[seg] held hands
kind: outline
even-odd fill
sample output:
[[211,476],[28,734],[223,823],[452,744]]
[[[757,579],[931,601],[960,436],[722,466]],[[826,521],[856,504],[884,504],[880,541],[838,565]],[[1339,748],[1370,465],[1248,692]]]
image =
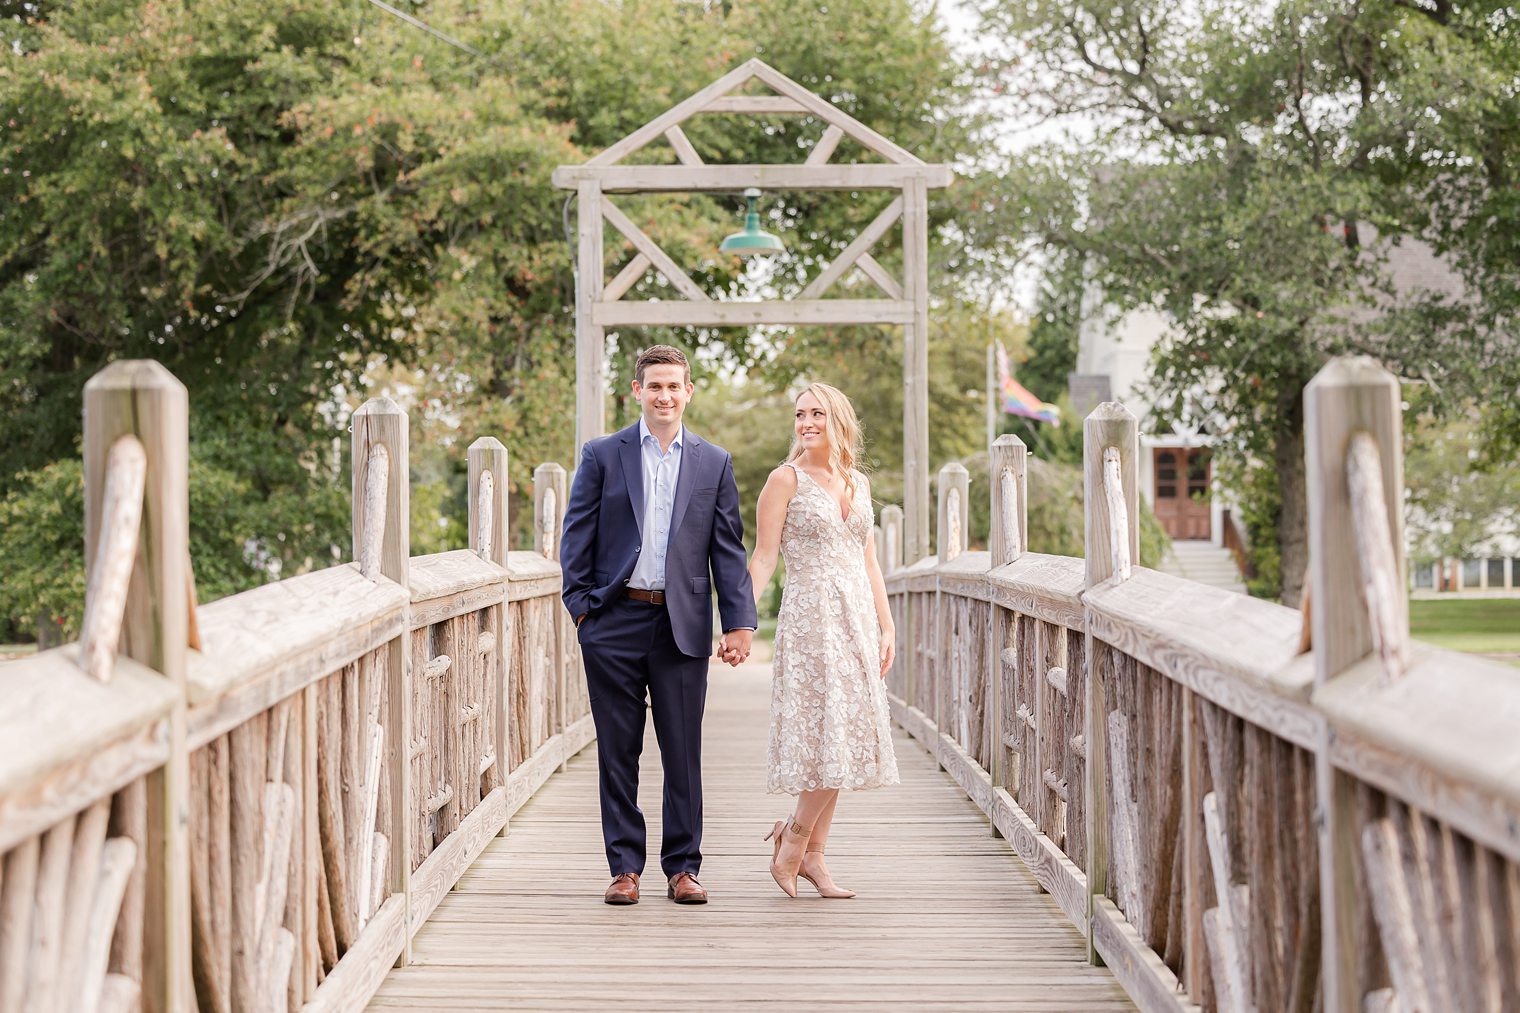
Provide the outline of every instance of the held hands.
[[745,629],[736,629],[727,632],[722,636],[715,656],[720,660],[732,666],[736,666],[747,660],[751,652],[754,631]]
[[896,656],[896,632],[893,626],[889,625],[881,628],[881,633],[879,657],[880,665],[879,677],[884,679]]

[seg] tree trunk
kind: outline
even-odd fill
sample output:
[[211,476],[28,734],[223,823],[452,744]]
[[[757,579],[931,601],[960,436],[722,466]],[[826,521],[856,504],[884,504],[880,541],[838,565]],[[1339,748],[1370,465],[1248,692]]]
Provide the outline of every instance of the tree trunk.
[[1277,525],[1280,597],[1283,604],[1295,608],[1300,607],[1308,563],[1307,509],[1304,449],[1303,382],[1284,384],[1278,403],[1277,431],[1273,452],[1280,504]]

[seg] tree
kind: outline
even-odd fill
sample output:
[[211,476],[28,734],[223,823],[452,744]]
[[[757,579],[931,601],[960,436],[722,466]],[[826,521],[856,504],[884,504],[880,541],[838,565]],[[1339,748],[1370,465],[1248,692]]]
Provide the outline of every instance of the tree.
[[[1319,0],[1288,0],[1264,6],[1239,0],[1203,0],[1185,10],[1161,0],[1029,0],[985,5],[986,24],[1012,54],[994,69],[1023,99],[1050,117],[1082,112],[1101,121],[1089,140],[1033,152],[1007,174],[1001,208],[1007,227],[1048,246],[1057,257],[1085,261],[1105,297],[1117,307],[1156,306],[1171,314],[1176,333],[1159,348],[1152,377],[1163,422],[1181,418],[1205,424],[1237,460],[1237,473],[1271,475],[1276,503],[1254,524],[1253,541],[1275,550],[1281,598],[1296,605],[1307,561],[1302,388],[1328,356],[1349,350],[1374,354],[1408,379],[1439,385],[1452,405],[1467,395],[1509,405],[1520,376],[1508,323],[1516,310],[1513,262],[1495,255],[1496,240],[1477,241],[1471,208],[1513,217],[1514,127],[1515,20],[1501,4],[1332,4]],[[1473,297],[1400,292],[1385,269],[1395,242],[1423,236],[1463,268]],[[1512,412],[1493,416],[1496,446],[1515,438]]]
[[1405,432],[1405,467],[1411,559],[1423,562],[1487,554],[1497,540],[1520,536],[1520,469],[1513,467],[1484,467],[1480,452],[1479,414],[1474,407],[1465,414],[1442,419],[1422,412]]
[[[407,403],[415,433],[419,549],[451,537],[438,516],[463,516],[462,447],[477,434],[498,434],[508,445],[518,518],[534,464],[572,458],[571,434],[561,423],[573,402],[573,276],[553,167],[585,159],[751,54],[758,56],[929,159],[977,158],[974,118],[964,107],[965,78],[934,19],[903,0],[702,5],[649,0],[435,2],[423,14],[484,57],[451,48],[377,8],[293,0],[274,9],[222,0],[89,0],[23,5],[0,66],[0,337],[0,492],[26,545],[68,545],[72,536],[46,504],[73,473],[56,465],[79,455],[81,386],[112,358],[159,359],[190,388],[192,455],[198,474],[222,476],[227,495],[197,503],[197,522],[220,534],[216,556],[200,541],[194,563],[204,598],[348,555],[345,467],[347,413],[381,384]],[[745,285],[737,264],[714,253],[734,219],[734,202],[721,196],[637,201],[630,212],[709,289]],[[836,253],[875,209],[840,196],[796,194],[768,204],[792,251],[777,285],[786,287]],[[688,135],[712,160],[795,160],[823,129],[812,116],[761,122],[710,116]],[[746,331],[615,334],[617,368],[637,345],[671,336],[708,357],[747,363],[764,350]],[[77,554],[48,562],[28,552],[29,566],[62,565],[60,605],[77,585]],[[31,622],[12,608],[0,620],[14,636]],[[951,207],[937,201],[933,226],[943,232]],[[609,264],[628,253],[609,235]]]

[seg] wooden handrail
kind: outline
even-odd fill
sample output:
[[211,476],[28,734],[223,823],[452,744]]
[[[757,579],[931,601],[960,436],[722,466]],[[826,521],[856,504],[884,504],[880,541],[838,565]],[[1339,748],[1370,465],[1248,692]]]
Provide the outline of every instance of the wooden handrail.
[[121,634],[127,595],[137,552],[147,469],[146,451],[136,435],[125,434],[113,443],[108,453],[100,535],[86,594],[86,608],[81,628],[79,662],[86,674],[101,682],[109,682]]

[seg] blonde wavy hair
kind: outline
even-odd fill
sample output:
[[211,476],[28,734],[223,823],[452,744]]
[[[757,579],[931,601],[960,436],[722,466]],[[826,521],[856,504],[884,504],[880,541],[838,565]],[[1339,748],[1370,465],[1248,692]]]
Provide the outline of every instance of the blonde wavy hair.
[[[794,404],[805,394],[812,394],[823,406],[826,414],[825,431],[829,444],[829,465],[844,478],[847,496],[853,500],[855,492],[855,473],[862,454],[862,434],[856,414],[850,399],[841,391],[826,383],[814,382],[795,395]],[[795,435],[787,462],[795,461],[804,454],[806,448]]]

